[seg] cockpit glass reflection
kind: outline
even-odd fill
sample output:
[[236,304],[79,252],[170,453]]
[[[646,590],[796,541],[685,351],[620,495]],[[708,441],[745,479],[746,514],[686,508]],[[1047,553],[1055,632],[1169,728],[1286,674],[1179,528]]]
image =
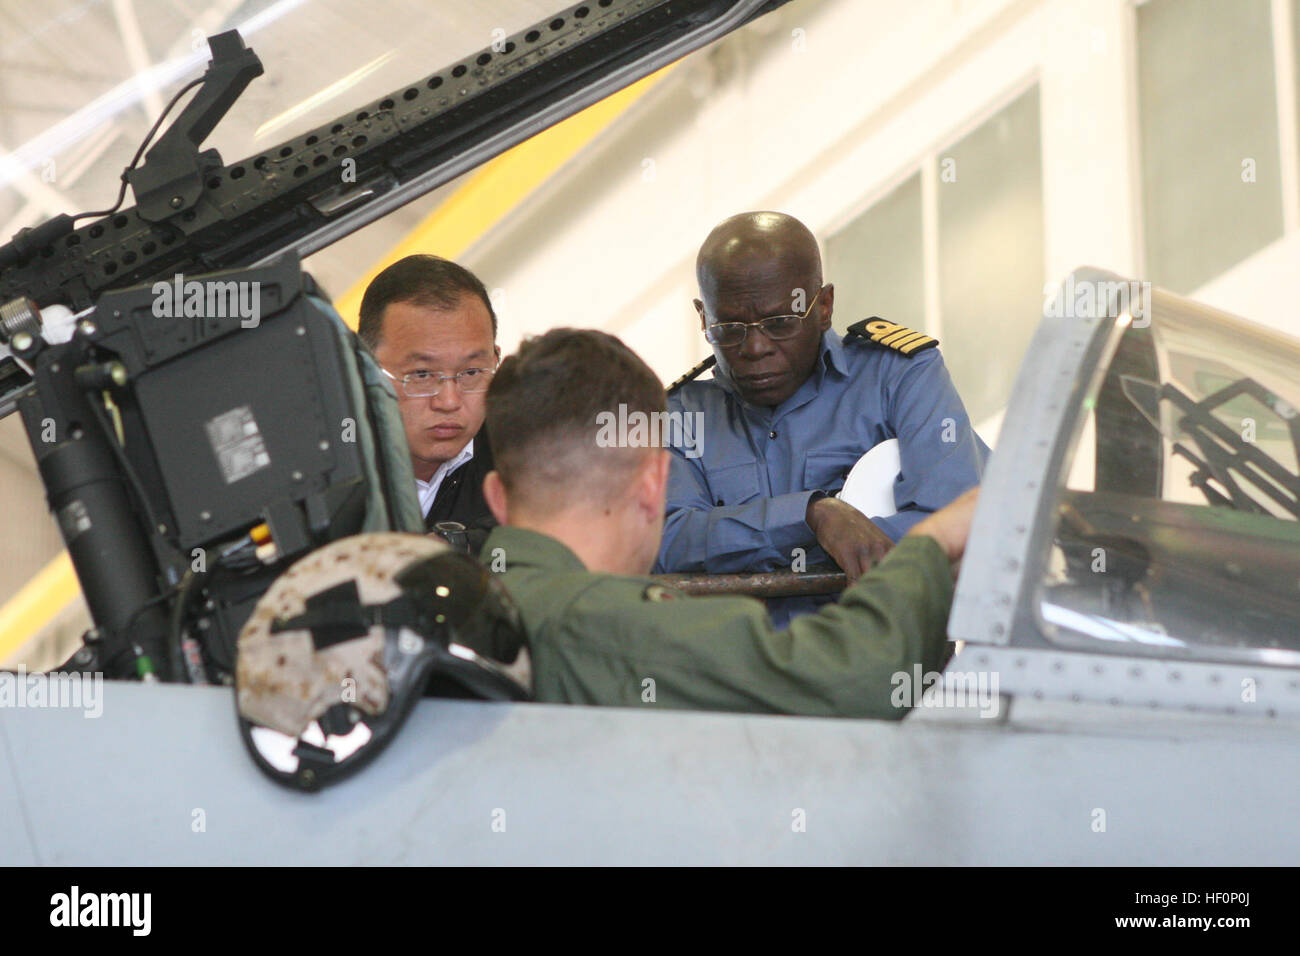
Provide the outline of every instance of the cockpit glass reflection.
[[1100,642],[1123,643],[1140,652],[1174,657],[1300,663],[1300,347],[1262,328],[1156,293],[1149,323],[1124,328],[1108,365],[1085,401],[1085,418],[1074,452],[1067,458],[1039,605],[1046,633],[1057,643],[1098,647]]

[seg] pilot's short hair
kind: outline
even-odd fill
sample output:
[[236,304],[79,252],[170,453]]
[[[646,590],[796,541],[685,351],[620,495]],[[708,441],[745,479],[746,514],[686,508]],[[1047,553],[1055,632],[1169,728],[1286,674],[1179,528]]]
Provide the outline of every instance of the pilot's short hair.
[[411,303],[435,309],[450,310],[455,308],[463,295],[476,296],[483,302],[491,319],[494,341],[497,333],[497,318],[484,284],[470,271],[451,261],[434,255],[417,254],[405,257],[384,269],[371,281],[364,294],[360,308],[358,334],[367,347],[373,351],[381,342],[383,315],[388,305],[395,303]]
[[608,500],[622,492],[631,469],[643,460],[646,448],[621,448],[600,440],[603,412],[620,417],[620,409],[652,415],[665,412],[666,398],[662,382],[639,356],[615,336],[593,330],[559,328],[525,340],[516,353],[503,360],[487,392],[485,426],[491,437],[496,467],[509,495],[535,502],[580,496]]

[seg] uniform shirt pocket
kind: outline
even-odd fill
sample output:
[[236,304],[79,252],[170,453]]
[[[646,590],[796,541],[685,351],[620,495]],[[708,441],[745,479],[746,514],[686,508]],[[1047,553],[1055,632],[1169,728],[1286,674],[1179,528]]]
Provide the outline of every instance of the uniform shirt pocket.
[[842,487],[849,472],[859,459],[861,455],[845,451],[811,452],[805,456],[804,481],[804,490],[817,490],[833,493]]
[[758,497],[761,493],[757,461],[752,461],[711,469],[708,474],[708,483],[713,505],[717,508],[744,504]]

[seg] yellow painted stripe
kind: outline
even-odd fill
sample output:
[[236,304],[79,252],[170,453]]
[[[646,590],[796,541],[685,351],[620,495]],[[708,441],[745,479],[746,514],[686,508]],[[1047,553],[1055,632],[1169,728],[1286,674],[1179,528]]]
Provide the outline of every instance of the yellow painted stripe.
[[[674,68],[672,64],[615,93],[517,145],[481,167],[379,261],[334,304],[344,319],[355,330],[361,301],[368,283],[385,267],[403,257],[420,251],[455,259],[582,150]],[[78,593],[79,585],[66,552],[42,569],[16,596],[0,608],[0,665],[46,624]]]
[[25,584],[19,592],[0,609],[0,667],[17,652],[64,607],[78,595],[79,586],[68,555],[63,552]]

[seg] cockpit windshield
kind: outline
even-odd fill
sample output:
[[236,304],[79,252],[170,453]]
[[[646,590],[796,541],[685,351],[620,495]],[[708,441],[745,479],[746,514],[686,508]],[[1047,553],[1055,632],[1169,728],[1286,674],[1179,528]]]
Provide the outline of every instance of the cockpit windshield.
[[1157,292],[1143,322],[1121,315],[1113,354],[1086,400],[1084,425],[1066,469],[1056,511],[1057,525],[1038,604],[1045,632],[1058,643],[1099,647],[1099,642],[1125,642],[1165,656],[1300,664],[1300,347],[1284,336]]

